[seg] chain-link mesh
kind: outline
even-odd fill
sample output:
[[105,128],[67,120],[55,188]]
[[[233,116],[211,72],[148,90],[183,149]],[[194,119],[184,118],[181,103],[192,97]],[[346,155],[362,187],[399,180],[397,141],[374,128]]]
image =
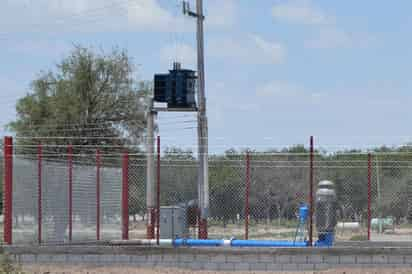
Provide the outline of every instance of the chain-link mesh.
[[38,187],[37,183],[38,175],[38,166],[36,161],[22,158],[14,157],[13,162],[13,188],[12,199],[13,217],[12,234],[13,242],[17,244],[22,243],[37,243],[38,239],[37,233],[38,233],[37,227],[38,221]]
[[122,157],[117,155],[109,157],[109,156],[102,157],[102,166],[100,170],[101,181],[100,190],[100,239],[105,240],[121,239],[122,235],[121,232],[122,222],[121,218],[122,206]]
[[[192,159],[188,159],[185,157],[179,158],[173,158],[173,155],[172,158],[162,159],[160,163],[160,206],[176,206],[185,207],[190,203],[197,204],[197,190],[198,162]],[[197,238],[196,230],[193,226],[189,228],[188,237]],[[190,224],[190,220],[186,221]]]
[[[13,162],[13,235],[14,243],[24,242],[29,243],[56,243],[69,241],[70,204],[69,200],[70,194],[70,184],[72,187],[72,241],[85,241],[96,240],[98,228],[101,240],[121,239],[122,179],[121,155],[114,159],[101,158],[98,165],[95,155],[76,155],[71,163],[63,155],[43,155],[39,158],[34,157],[28,158],[15,157]],[[39,221],[41,221],[41,237],[38,237]],[[100,200],[97,196],[98,188],[98,183],[100,188]],[[39,197],[39,185],[42,189]],[[71,181],[69,176],[70,170],[72,174]],[[100,226],[96,225],[98,217]],[[39,204],[41,207],[39,216]]]
[[96,193],[96,179],[97,171],[95,158],[92,154],[87,156],[76,156],[73,168],[73,186],[72,190],[73,196],[73,200],[72,204],[73,210],[73,223],[72,240],[75,241],[96,240],[96,222],[97,218],[96,211],[96,202],[97,198]]
[[[13,158],[13,243],[38,243],[38,221],[41,217],[42,241],[47,243],[67,242],[69,237],[69,216],[70,166],[72,171],[72,241],[96,240],[97,236],[97,203],[100,202],[100,240],[122,239],[122,155],[102,156],[98,164],[95,154],[73,156],[72,164],[65,155],[51,157],[43,155],[40,165],[36,154],[26,158],[18,155]],[[247,224],[249,239],[274,239],[291,240],[296,237],[298,224],[297,215],[299,204],[309,202],[310,176],[310,154],[305,153],[289,153],[251,154],[248,163],[246,155],[229,154],[224,156],[212,156],[209,160],[209,185],[210,203],[208,223],[209,238],[245,238]],[[336,216],[336,241],[367,240],[370,222],[372,241],[410,241],[412,229],[412,157],[408,154],[395,154],[373,153],[370,161],[365,153],[340,153],[334,154],[315,154],[313,165],[314,182],[313,197],[315,201],[318,182],[329,179],[335,185],[337,205]],[[182,205],[198,199],[198,161],[194,158],[169,156],[163,156],[160,165],[160,206]],[[128,165],[128,181],[129,239],[141,239],[147,236],[147,215],[146,200],[147,168],[145,155],[130,155]],[[196,221],[191,220],[192,228],[189,237],[197,237]],[[41,180],[41,216],[38,216],[39,207],[38,184]],[[100,201],[97,196],[97,182],[100,186]],[[155,162],[153,183],[157,183]],[[314,223],[314,240],[317,239],[316,223]],[[100,171],[98,180],[97,171],[99,166]]]
[[[315,185],[314,192],[315,199],[318,183],[324,180],[332,181],[336,192],[337,206],[334,218],[337,222],[335,238],[339,241],[356,240],[367,240],[368,216],[368,156],[365,154],[351,154],[347,155],[336,155],[328,156],[316,155],[314,163],[314,181]],[[316,229],[316,224],[313,225]]]
[[252,181],[250,198],[251,200],[251,219],[250,238],[265,239],[285,239],[290,240],[296,237],[298,224],[297,215],[299,204],[307,202],[309,176],[308,155],[290,155],[274,154],[272,155],[256,155],[252,157],[251,166]]
[[42,232],[42,241],[47,243],[54,242],[63,242],[67,240],[68,216],[69,213],[68,208],[68,169],[66,165],[62,163],[52,161],[52,159],[46,159],[41,162],[41,187],[42,191],[41,198]]
[[130,218],[129,219],[129,239],[145,239],[146,237],[147,214],[146,201],[146,159],[140,156],[132,155],[129,158],[129,170],[128,174],[129,194],[129,202],[128,200]]
[[193,160],[177,159],[161,160],[160,169],[160,206],[171,206],[186,203],[197,198],[197,162]]
[[410,154],[383,154],[381,155],[374,155],[372,159],[372,201],[371,239],[377,241],[412,241],[412,235],[411,237],[412,228],[410,216],[410,207],[408,210],[408,203],[411,203],[410,187],[412,175],[412,160]]
[[210,238],[229,238],[233,237],[240,238],[244,237],[245,208],[246,178],[245,160],[238,156],[231,156],[224,159],[211,159],[209,162],[209,174],[210,208],[208,233]]

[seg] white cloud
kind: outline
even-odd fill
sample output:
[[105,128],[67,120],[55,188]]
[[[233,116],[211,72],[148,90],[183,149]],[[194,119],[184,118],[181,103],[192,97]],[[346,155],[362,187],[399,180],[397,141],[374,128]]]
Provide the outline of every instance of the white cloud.
[[225,29],[229,27],[233,27],[237,20],[237,5],[234,0],[213,0],[209,1],[206,7],[206,19],[205,21],[206,27],[212,27],[216,29]]
[[[403,93],[395,88],[394,92],[400,96],[394,96],[393,93],[388,93],[388,87],[383,86],[372,88],[368,86],[358,87],[337,87],[319,90],[307,87],[296,83],[278,80],[265,83],[256,87],[255,92],[256,96],[256,100],[260,105],[260,109],[274,107],[278,109],[290,110],[296,107],[302,108],[301,111],[305,108],[311,109],[315,105],[325,119],[330,118],[324,114],[330,112],[331,115],[338,116],[345,120],[345,116],[358,115],[363,116],[365,106],[376,115],[369,116],[383,116],[389,112],[401,114],[412,101],[412,96],[404,96],[399,94]],[[385,112],[381,111],[384,106]],[[350,111],[347,110],[350,105]],[[352,99],[356,97],[356,101]],[[389,89],[394,89],[390,86]]]
[[335,16],[329,14],[320,8],[314,5],[314,1],[308,0],[287,0],[287,1],[273,5],[272,15],[276,20],[288,23],[304,25],[312,27],[310,33],[315,33],[314,36],[305,39],[304,44],[305,48],[329,49],[338,48],[343,48],[368,47],[374,39],[367,34],[347,31],[340,27],[336,22]]
[[[37,33],[50,32],[54,33],[69,32],[90,32],[113,31],[151,31],[168,32],[172,30],[184,32],[193,30],[194,24],[190,24],[180,11],[160,4],[160,0],[63,0],[5,0],[0,10],[0,37],[9,36],[19,32],[23,33],[32,32]],[[234,0],[212,0],[204,5],[207,12],[206,26],[217,30],[235,25],[237,8]]]
[[2,3],[2,7],[0,11],[0,37],[6,33],[8,35],[18,32],[57,32],[57,33],[74,31],[79,32],[120,31],[170,31],[171,26],[182,24],[184,18],[174,16],[166,9],[160,5],[158,0],[120,0],[116,1],[104,0],[38,0],[34,1],[24,0],[7,0],[6,3]]
[[314,6],[312,4],[309,0],[291,0],[284,3],[279,3],[274,5],[272,9],[272,14],[275,19],[280,21],[284,21],[289,23],[309,25],[325,25],[332,24],[334,20],[333,17],[326,15],[321,9]]
[[258,49],[262,51],[262,54],[266,56],[270,61],[274,63],[278,63],[282,61],[284,57],[285,53],[285,52],[281,44],[276,42],[270,42],[266,40],[259,36],[254,36],[252,37]]
[[341,30],[337,28],[333,27],[334,28],[326,28],[320,29],[317,36],[313,38],[309,39],[305,41],[305,47],[310,48],[324,49],[339,48],[362,48],[366,47],[372,43],[376,42],[376,40],[368,34],[351,33]]
[[286,55],[286,50],[280,43],[273,41],[268,41],[257,35],[251,35],[244,39],[236,39],[227,37],[210,40],[207,46],[207,52],[212,57],[216,57],[224,59],[229,59],[235,62],[251,64],[277,64],[282,63]]
[[72,45],[58,40],[29,40],[23,39],[25,40],[13,41],[5,41],[6,48],[8,48],[8,52],[15,53],[22,55],[28,55],[36,57],[45,57],[45,56],[54,58],[61,57],[66,53],[72,49]]
[[185,44],[179,43],[181,44],[174,44],[168,45],[164,47],[160,50],[160,56],[161,62],[164,66],[171,67],[172,63],[175,61],[181,62],[184,68],[195,69],[196,67],[196,58],[197,54],[195,49],[191,45]]
[[292,97],[297,96],[303,93],[303,88],[299,87],[299,86],[284,82],[280,81],[273,81],[257,88],[256,95],[260,97]]
[[308,103],[320,103],[324,97],[324,94],[320,92],[315,92],[307,89],[299,85],[287,82],[281,81],[272,81],[256,88],[256,95],[260,98],[264,98],[264,101],[271,99],[268,101],[274,101],[279,104],[291,103],[293,104]]
[[173,17],[169,12],[161,7],[156,0],[140,0],[135,3],[131,2],[128,8],[128,19],[131,26],[136,26],[142,29],[155,30],[170,30],[170,27],[176,24],[180,24],[183,22],[178,22],[178,19]]

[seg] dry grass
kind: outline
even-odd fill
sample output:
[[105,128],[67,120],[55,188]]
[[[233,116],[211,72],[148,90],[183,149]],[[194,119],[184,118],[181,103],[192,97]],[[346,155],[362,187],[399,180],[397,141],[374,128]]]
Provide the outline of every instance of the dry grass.
[[196,271],[180,269],[164,268],[159,268],[147,269],[128,267],[110,267],[64,266],[50,266],[27,266],[23,267],[24,272],[28,274],[30,273],[43,274],[70,274],[74,273],[85,274],[127,274],[131,273],[142,274],[188,274],[192,273],[201,274],[247,274],[272,273],[307,274],[311,273],[328,274],[377,274],[392,273],[407,274],[412,273],[412,269],[337,269],[325,271],[311,272],[238,272],[232,272],[200,271]]

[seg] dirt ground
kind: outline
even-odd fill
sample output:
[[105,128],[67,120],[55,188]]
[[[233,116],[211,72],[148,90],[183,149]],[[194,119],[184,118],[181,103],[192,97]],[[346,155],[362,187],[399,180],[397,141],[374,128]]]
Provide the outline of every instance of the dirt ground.
[[141,274],[189,274],[193,273],[200,274],[266,274],[274,273],[305,274],[311,274],[315,273],[324,274],[383,274],[389,273],[408,274],[412,273],[412,269],[341,269],[337,269],[325,271],[307,272],[257,272],[259,271],[251,272],[237,272],[195,271],[178,269],[164,268],[145,269],[128,267],[97,267],[75,266],[33,266],[27,266],[23,268],[24,273],[49,274],[101,274]]

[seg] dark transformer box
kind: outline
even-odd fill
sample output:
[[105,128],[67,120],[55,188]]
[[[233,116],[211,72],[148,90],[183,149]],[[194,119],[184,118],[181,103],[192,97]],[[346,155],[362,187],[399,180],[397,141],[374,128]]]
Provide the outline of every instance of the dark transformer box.
[[196,91],[196,72],[191,70],[183,69],[180,68],[180,64],[175,64],[173,70],[170,70],[168,74],[156,74],[154,77],[154,101],[161,103],[167,103],[169,109],[178,108],[182,109],[187,108],[191,109],[196,108],[196,101],[195,97]]

